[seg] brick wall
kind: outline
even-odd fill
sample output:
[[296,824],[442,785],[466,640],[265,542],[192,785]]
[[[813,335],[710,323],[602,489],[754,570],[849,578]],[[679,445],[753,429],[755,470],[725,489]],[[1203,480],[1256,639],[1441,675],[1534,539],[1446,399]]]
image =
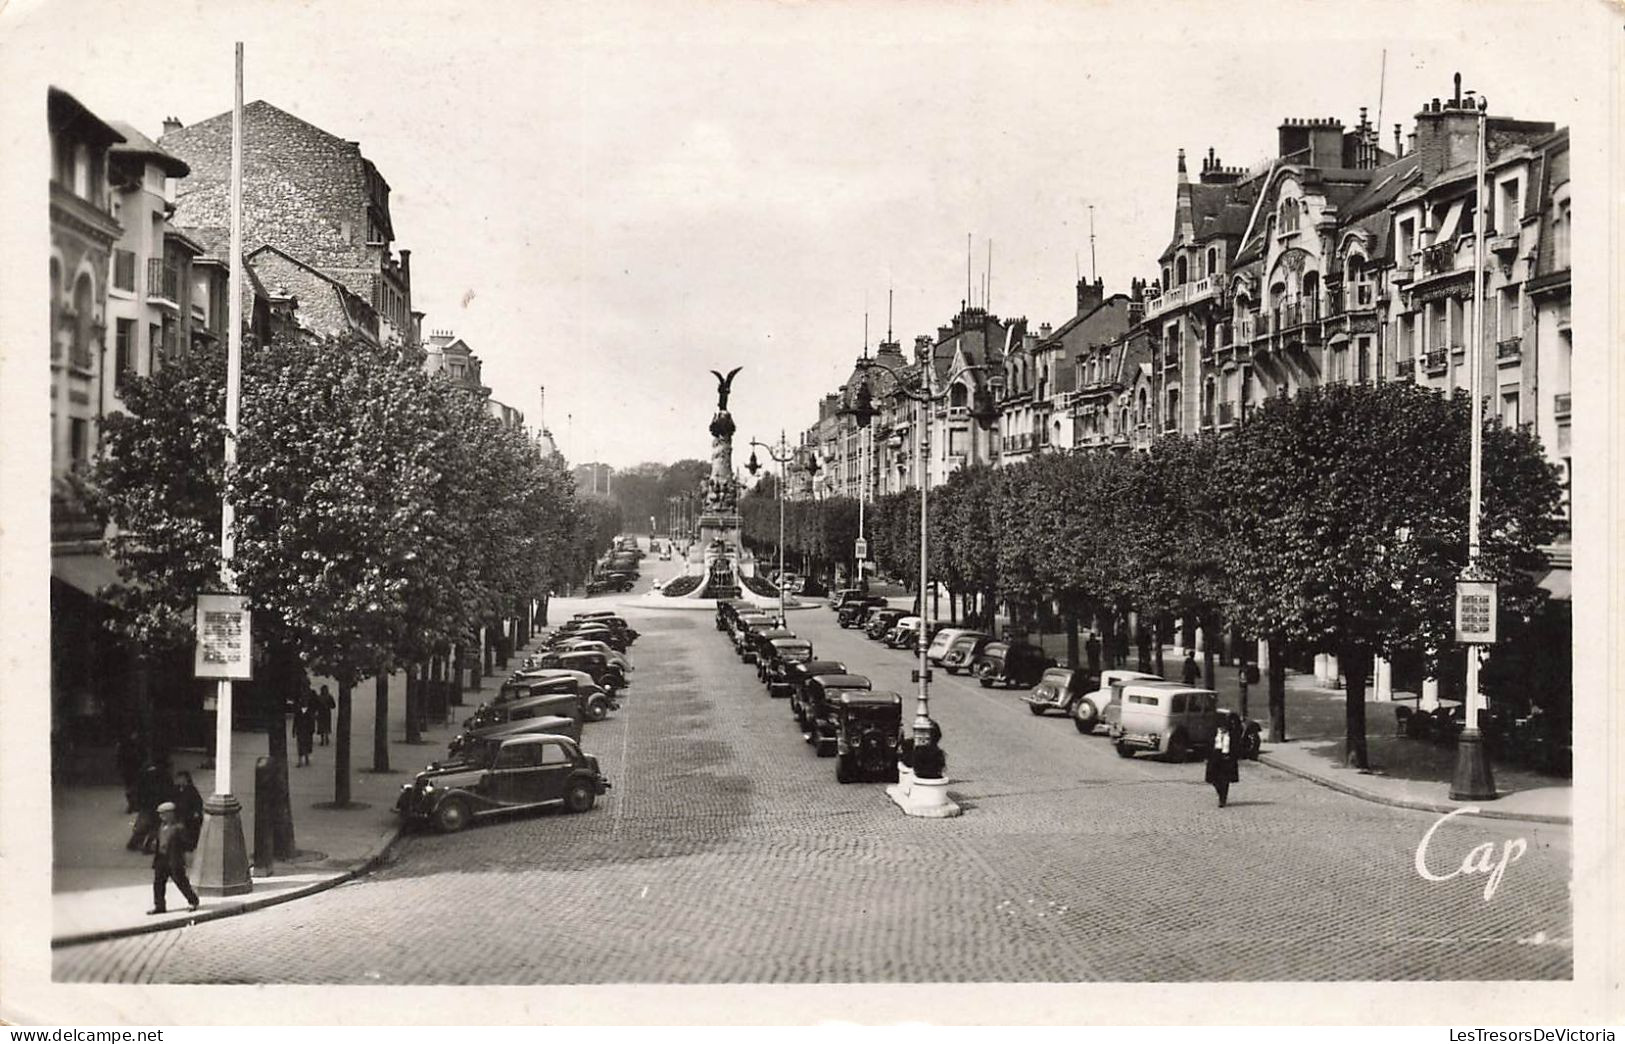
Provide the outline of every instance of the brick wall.
[[[376,252],[367,250],[367,182],[360,148],[259,100],[244,108],[244,242],[249,249],[260,243],[270,242],[322,269],[377,270]],[[178,183],[175,223],[179,227],[229,226],[229,184],[231,153],[231,116],[230,112],[162,135],[160,145],[189,164],[192,174]],[[367,298],[370,289],[359,285],[352,288]]]

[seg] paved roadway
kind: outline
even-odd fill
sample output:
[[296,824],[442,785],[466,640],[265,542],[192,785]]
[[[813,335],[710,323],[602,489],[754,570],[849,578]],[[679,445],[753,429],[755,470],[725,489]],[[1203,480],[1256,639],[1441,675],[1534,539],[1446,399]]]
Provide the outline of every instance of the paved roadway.
[[[1165,980],[1555,979],[1572,976],[1569,829],[1458,817],[1439,830],[1432,847],[1434,871],[1453,869],[1473,845],[1525,838],[1529,847],[1486,902],[1483,875],[1428,883],[1413,870],[1414,850],[1437,816],[1369,804],[1252,763],[1221,812],[1199,765],[1119,759],[1103,739],[1082,737],[1060,716],[1036,720],[1015,695],[937,673],[932,708],[944,727],[953,791],[968,811],[956,821],[918,821],[901,816],[877,784],[837,785],[832,764],[802,743],[784,700],[771,700],[702,612],[642,614],[631,695],[612,719],[588,726],[584,744],[601,758],[615,788],[587,815],[544,814],[480,824],[457,836],[413,835],[397,845],[390,865],[361,880],[293,903],[189,928],[57,951],[55,977],[68,981],[362,983],[649,983]],[[910,658],[838,629],[825,608],[792,613],[792,627],[881,686],[909,692]]]

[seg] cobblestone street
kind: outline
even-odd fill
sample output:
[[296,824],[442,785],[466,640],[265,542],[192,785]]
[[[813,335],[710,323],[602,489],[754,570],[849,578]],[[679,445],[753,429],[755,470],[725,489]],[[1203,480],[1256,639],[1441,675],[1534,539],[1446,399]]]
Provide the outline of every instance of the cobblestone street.
[[[1439,817],[1365,802],[1249,762],[1229,808],[1218,810],[1200,765],[1119,759],[1103,738],[1080,736],[1064,717],[1034,718],[1017,695],[937,672],[931,710],[943,724],[953,793],[967,811],[956,821],[912,820],[901,815],[878,784],[837,785],[832,764],[803,744],[784,700],[770,699],[705,613],[626,611],[642,636],[630,693],[618,715],[587,728],[583,746],[601,759],[614,787],[588,815],[535,814],[480,823],[461,835],[407,835],[380,872],[316,896],[222,921],[55,952],[55,978],[66,981],[364,983],[844,982],[1158,980],[1558,979],[1572,974],[1569,828],[1457,816],[1435,833],[1429,855],[1434,873],[1454,871],[1472,846],[1524,837],[1529,847],[1486,901],[1484,874],[1429,883],[1413,867],[1417,845]],[[902,691],[911,714],[910,658],[840,629],[821,607],[792,613],[789,626],[882,687]]]

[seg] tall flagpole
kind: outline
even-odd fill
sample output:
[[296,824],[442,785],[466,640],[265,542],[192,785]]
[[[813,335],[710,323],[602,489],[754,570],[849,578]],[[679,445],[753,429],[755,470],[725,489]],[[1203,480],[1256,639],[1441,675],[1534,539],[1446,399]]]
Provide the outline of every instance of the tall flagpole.
[[[219,678],[217,685],[216,753],[213,792],[204,804],[205,818],[198,838],[195,865],[197,891],[217,895],[241,894],[253,890],[241,820],[241,805],[233,795],[232,716],[233,681]],[[242,173],[243,43],[235,43],[235,66],[230,197],[230,281],[224,460],[224,473],[228,482],[236,460],[241,375],[242,331]],[[220,587],[228,594],[235,591],[233,524],[234,510],[228,487],[223,485],[222,498]]]

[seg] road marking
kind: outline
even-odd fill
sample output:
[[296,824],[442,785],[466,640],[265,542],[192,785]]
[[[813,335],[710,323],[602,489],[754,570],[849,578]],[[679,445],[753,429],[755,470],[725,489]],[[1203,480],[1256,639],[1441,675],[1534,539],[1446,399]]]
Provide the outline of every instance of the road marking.
[[640,899],[646,899],[649,889],[648,885],[644,885],[641,891],[640,895]]

